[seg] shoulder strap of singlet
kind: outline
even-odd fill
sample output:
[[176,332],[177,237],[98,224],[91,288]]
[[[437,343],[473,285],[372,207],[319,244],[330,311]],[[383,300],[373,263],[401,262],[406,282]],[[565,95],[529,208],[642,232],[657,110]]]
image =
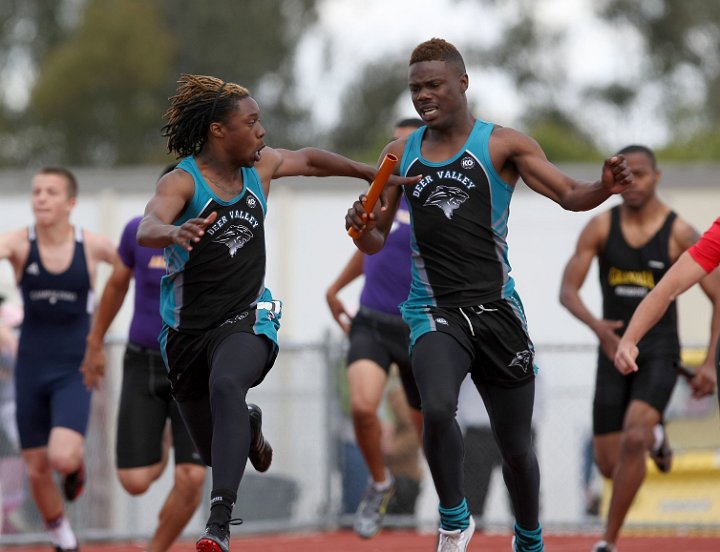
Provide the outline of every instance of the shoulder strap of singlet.
[[672,229],[672,226],[677,217],[677,213],[671,210],[668,214],[664,223],[660,231],[660,233],[669,237]]
[[258,172],[254,167],[243,167],[242,169],[243,183],[248,192],[252,193],[260,202],[262,207],[263,213],[267,214],[267,201]]
[[477,119],[468,146],[474,152],[480,155],[480,161],[484,168],[491,183],[510,192],[514,191],[514,187],[505,182],[495,168],[492,162],[489,147],[490,139],[493,129],[497,126],[493,123]]
[[410,165],[420,156],[420,146],[426,127],[422,126],[411,133],[408,137],[401,161],[400,173],[405,176]]

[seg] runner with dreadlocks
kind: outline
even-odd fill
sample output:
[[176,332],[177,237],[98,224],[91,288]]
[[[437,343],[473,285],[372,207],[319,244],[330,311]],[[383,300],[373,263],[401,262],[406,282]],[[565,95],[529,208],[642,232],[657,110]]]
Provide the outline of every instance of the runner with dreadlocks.
[[[168,138],[168,149],[182,158],[176,169],[160,179],[138,229],[138,241],[147,247],[164,247],[168,271],[161,284],[161,310],[164,326],[159,338],[174,396],[194,442],[205,463],[213,468],[209,519],[204,533],[196,545],[199,552],[228,552],[232,511],[248,457],[257,471],[268,470],[273,451],[261,432],[261,409],[245,403],[247,391],[261,382],[272,366],[278,352],[277,337],[282,306],[264,285],[266,259],[264,222],[271,179],[287,176],[347,176],[372,181],[375,168],[314,147],[295,151],[267,148],[258,105],[245,87],[208,76],[181,75],[176,96],[171,97],[162,134]],[[414,183],[420,179],[393,176],[390,185]]]

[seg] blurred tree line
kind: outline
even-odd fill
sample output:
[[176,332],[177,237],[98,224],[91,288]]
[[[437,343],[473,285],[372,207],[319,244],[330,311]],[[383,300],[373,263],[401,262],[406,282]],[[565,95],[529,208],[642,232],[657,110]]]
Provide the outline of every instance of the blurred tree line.
[[0,138],[5,146],[0,151],[0,165],[27,164],[40,157],[43,163],[109,165],[166,162],[165,145],[159,134],[169,97],[174,93],[179,73],[208,74],[243,84],[262,99],[263,117],[269,132],[279,135],[289,147],[301,138],[309,116],[292,98],[292,54],[303,30],[316,19],[315,0],[264,0],[260,3],[232,0],[116,0],[3,0],[0,9],[0,75],[7,74],[13,64],[27,63],[36,74],[27,106],[18,112],[0,101]]
[[[38,162],[77,165],[119,165],[168,162],[160,132],[168,99],[181,72],[210,74],[246,85],[260,102],[271,146],[286,147],[317,144],[372,162],[386,141],[396,115],[398,99],[406,94],[407,52],[388,53],[383,59],[357,69],[357,78],[347,86],[340,111],[343,115],[330,131],[318,132],[310,114],[297,100],[295,53],[304,33],[312,32],[323,0],[264,0],[260,2],[230,0],[96,0],[4,0],[0,5],[0,77],[4,81],[20,66],[32,84],[28,101],[19,109],[0,95],[0,166],[19,166]],[[599,0],[593,4],[599,18],[615,28],[633,29],[641,39],[646,56],[642,71],[633,79],[608,77],[606,85],[581,90],[583,107],[603,106],[620,116],[643,102],[649,86],[662,95],[662,111],[655,114],[672,128],[672,140],[659,152],[663,159],[681,160],[720,159],[720,3],[697,0]],[[562,32],[541,24],[534,0],[480,0],[501,13],[502,35],[497,43],[485,47],[462,46],[468,66],[507,72],[525,103],[520,126],[538,140],[553,161],[596,160],[606,155],[601,143],[584,128],[576,106],[567,106],[562,97],[568,77],[548,52],[562,40]]]

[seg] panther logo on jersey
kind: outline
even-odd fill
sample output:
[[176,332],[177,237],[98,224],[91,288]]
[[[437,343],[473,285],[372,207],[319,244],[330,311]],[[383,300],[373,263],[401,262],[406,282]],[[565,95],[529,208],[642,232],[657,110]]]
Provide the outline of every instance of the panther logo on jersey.
[[516,353],[515,356],[508,366],[510,367],[517,366],[522,368],[523,372],[527,373],[529,368],[532,363],[533,357],[533,352],[527,349]]
[[469,198],[468,194],[460,188],[439,185],[435,189],[428,197],[423,206],[434,205],[440,208],[448,219],[452,219],[453,212]]
[[236,224],[229,227],[218,237],[212,241],[225,244],[229,249],[231,258],[234,257],[238,250],[242,248],[248,241],[254,237],[250,229],[243,225],[236,225]]

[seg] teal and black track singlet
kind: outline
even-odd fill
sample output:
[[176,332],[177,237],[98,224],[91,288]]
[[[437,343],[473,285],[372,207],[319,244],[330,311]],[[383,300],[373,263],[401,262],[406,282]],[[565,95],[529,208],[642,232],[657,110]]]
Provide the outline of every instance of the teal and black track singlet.
[[428,305],[451,308],[482,304],[510,297],[514,291],[514,282],[509,273],[511,269],[507,254],[507,224],[513,187],[504,182],[494,168],[490,159],[488,143],[494,125],[477,119],[464,147],[449,160],[439,163],[428,161],[422,157],[421,146],[426,127],[421,127],[409,137],[402,159],[401,172],[407,176],[422,174],[423,178],[417,185],[403,187],[410,210],[413,235],[411,244],[413,260],[411,289],[406,307]]
[[168,273],[163,277],[161,285],[161,314],[165,324],[175,330],[193,333],[215,328],[237,314],[254,306],[260,301],[271,301],[272,297],[264,285],[266,265],[265,228],[266,200],[257,171],[253,168],[242,167],[243,188],[240,194],[228,201],[223,201],[214,194],[202,176],[193,157],[187,157],[176,166],[193,176],[195,183],[195,193],[187,208],[174,224],[179,226],[191,218],[207,216],[217,211],[217,218],[190,252],[176,245],[165,247],[165,256]]

